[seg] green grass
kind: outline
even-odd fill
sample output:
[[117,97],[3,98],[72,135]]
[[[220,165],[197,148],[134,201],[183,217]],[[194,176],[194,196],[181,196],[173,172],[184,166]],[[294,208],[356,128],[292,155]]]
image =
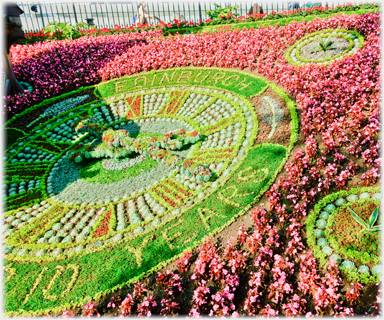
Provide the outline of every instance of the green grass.
[[175,68],[164,70],[153,70],[149,72],[136,74],[115,79],[96,85],[95,95],[103,99],[107,97],[114,96],[131,91],[142,90],[148,88],[156,88],[168,86],[198,86],[209,87],[213,89],[222,89],[231,91],[244,97],[249,98],[260,93],[265,89],[267,85],[264,79],[252,75],[234,70],[221,68],[207,68],[186,67],[182,68]]
[[[157,229],[136,238],[129,243],[130,248],[140,249],[143,244],[149,243],[142,248],[142,261],[138,264],[136,258],[131,251],[127,249],[127,244],[120,244],[112,248],[61,261],[50,262],[42,264],[17,263],[11,264],[16,271],[14,276],[5,283],[5,311],[28,310],[36,310],[50,308],[67,303],[88,300],[97,293],[109,290],[138,276],[175,256],[202,239],[206,235],[217,232],[223,226],[246,206],[252,204],[260,193],[271,181],[286,155],[286,149],[277,145],[266,145],[251,149],[243,163],[232,173],[230,178],[225,185],[216,190],[213,194],[178,217]],[[44,298],[42,290],[46,288],[56,271],[56,265],[65,267],[69,264],[75,264],[80,267],[80,272],[72,290],[61,298],[60,293],[64,290],[70,281],[73,271],[68,269],[58,278],[49,293],[57,295],[58,299],[54,301]],[[40,282],[27,302],[23,303],[25,297],[30,291],[43,267],[48,268],[42,277]],[[260,169],[268,168],[268,174],[260,173]],[[223,198],[231,201],[226,203]],[[154,233],[156,238],[151,240]]]
[[93,160],[89,161],[82,166],[81,171],[81,178],[85,180],[88,183],[100,183],[105,184],[117,182],[127,178],[137,176],[144,172],[145,172],[154,168],[159,164],[156,161],[148,157],[140,163],[125,169],[119,170],[107,170],[103,168],[102,164],[102,160]]

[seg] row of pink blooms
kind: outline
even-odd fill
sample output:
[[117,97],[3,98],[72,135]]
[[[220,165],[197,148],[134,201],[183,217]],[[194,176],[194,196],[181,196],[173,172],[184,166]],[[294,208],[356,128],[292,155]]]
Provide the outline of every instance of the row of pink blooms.
[[[246,230],[243,224],[239,229],[237,242],[232,236],[221,255],[212,238],[206,237],[203,245],[199,247],[197,259],[192,262],[192,253],[187,252],[177,260],[178,274],[171,271],[159,272],[155,284],[164,291],[165,298],[158,299],[149,293],[142,283],[135,283],[132,294],[127,294],[124,300],[119,297],[112,297],[106,308],[121,316],[136,315],[146,317],[156,314],[167,316],[179,314],[180,310],[180,292],[192,282],[194,287],[189,317],[201,317],[201,315],[238,317],[242,314],[249,315],[274,316],[278,315],[311,317],[323,315],[344,316],[355,315],[354,308],[361,303],[362,284],[352,282],[347,290],[343,290],[343,282],[338,271],[337,262],[332,259],[327,265],[326,272],[323,277],[318,270],[316,260],[310,251],[305,250],[301,236],[301,224],[292,219],[289,227],[278,230],[265,210],[255,208],[252,213],[254,223],[252,228]],[[88,302],[84,308],[83,316],[100,316],[95,304]],[[379,315],[380,295],[377,295],[376,300],[368,315]],[[65,310],[63,316],[74,316],[70,311]],[[249,272],[248,282],[244,284],[244,275]]]

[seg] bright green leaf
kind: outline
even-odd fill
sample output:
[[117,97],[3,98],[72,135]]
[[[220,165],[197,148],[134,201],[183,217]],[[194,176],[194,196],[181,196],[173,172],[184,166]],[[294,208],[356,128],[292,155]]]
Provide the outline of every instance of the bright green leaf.
[[365,221],[356,214],[352,209],[348,208],[353,218],[361,225],[366,229],[369,229],[368,226]]
[[369,228],[372,228],[376,221],[378,216],[378,208],[376,208],[371,215],[368,221],[368,224]]

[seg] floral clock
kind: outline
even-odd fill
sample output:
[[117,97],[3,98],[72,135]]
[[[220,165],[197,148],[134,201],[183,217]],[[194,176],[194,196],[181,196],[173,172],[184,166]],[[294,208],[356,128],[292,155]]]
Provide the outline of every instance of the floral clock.
[[378,189],[368,188],[354,189],[350,191],[342,191],[331,195],[323,199],[320,203],[315,206],[315,210],[309,215],[307,222],[307,232],[310,246],[313,248],[315,256],[323,263],[331,259],[338,261],[341,269],[345,274],[349,281],[364,283],[375,283],[379,281],[381,273],[380,250],[380,227],[381,219],[379,207],[381,200],[381,194]]
[[[6,179],[3,191],[7,207],[4,217],[5,231],[6,312],[10,315],[37,315],[83,304],[91,298],[95,299],[125,286],[163,266],[180,255],[186,248],[195,247],[206,235],[217,233],[249,209],[268,188],[284,164],[297,137],[297,118],[294,104],[283,91],[263,79],[243,72],[210,68],[181,68],[139,74],[113,80],[47,101],[26,111],[6,124],[7,129],[19,130],[23,136],[6,149]],[[27,117],[30,122],[23,127],[16,125]]]
[[297,41],[295,44],[290,47],[286,55],[286,58],[289,63],[296,65],[323,64],[328,64],[333,61],[343,59],[347,55],[352,55],[357,50],[362,47],[364,43],[364,39],[360,34],[353,30],[333,29],[327,29],[311,33]]

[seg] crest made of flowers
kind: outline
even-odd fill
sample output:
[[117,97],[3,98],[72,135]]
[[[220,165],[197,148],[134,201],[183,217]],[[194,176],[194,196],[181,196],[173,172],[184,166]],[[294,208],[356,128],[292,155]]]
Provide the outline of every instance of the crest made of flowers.
[[166,164],[179,170],[183,174],[196,177],[197,181],[203,181],[208,182],[212,176],[211,170],[205,165],[194,166],[193,162],[171,152],[179,150],[188,145],[196,143],[202,139],[201,133],[196,131],[187,131],[183,129],[177,129],[158,137],[132,138],[127,130],[116,130],[110,129],[106,130],[106,127],[97,123],[93,123],[91,118],[90,119],[80,121],[73,129],[77,132],[88,132],[96,136],[101,136],[102,143],[94,147],[88,145],[80,144],[76,152],[69,157],[79,164],[85,159],[96,158],[111,158],[117,160],[128,157],[132,158],[140,154],[151,158],[157,161],[161,161]]

